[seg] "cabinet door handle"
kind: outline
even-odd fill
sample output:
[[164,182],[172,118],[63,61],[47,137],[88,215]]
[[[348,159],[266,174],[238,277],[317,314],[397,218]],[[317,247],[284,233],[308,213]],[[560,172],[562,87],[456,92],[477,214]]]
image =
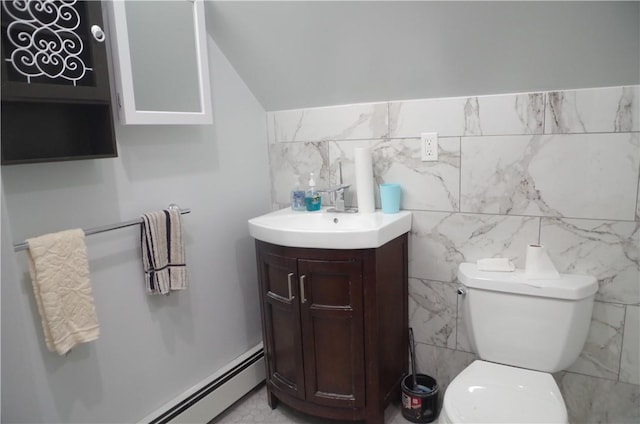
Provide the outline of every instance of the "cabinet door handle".
[[104,42],[106,37],[104,32],[100,26],[96,25],[92,25],[91,28],[91,32],[95,40],[99,42]]
[[306,303],[307,301],[305,294],[305,283],[306,275],[302,274],[300,278],[300,287],[301,299],[301,303]]
[[288,279],[288,300],[291,301],[295,298],[294,297],[292,294],[292,285],[293,273],[289,273],[287,277]]

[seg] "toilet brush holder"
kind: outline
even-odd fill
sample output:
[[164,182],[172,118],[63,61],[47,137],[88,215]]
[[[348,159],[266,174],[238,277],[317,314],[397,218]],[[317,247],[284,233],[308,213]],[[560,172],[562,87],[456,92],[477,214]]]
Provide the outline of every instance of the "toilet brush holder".
[[418,383],[418,387],[414,387],[413,380],[413,376],[410,374],[402,379],[402,416],[414,423],[429,423],[438,418],[438,396],[440,392],[435,379],[424,374],[417,374],[416,377]]

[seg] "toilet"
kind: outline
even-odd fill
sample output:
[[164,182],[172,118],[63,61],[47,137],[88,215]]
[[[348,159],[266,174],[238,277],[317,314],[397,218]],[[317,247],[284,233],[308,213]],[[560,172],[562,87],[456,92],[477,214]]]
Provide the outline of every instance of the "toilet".
[[463,263],[458,268],[459,291],[462,316],[471,346],[478,358],[453,379],[445,392],[439,423],[568,423],[567,409],[559,389],[551,374],[569,367],[578,357],[583,347],[590,326],[594,297],[599,285],[594,277],[585,275],[561,274],[558,279],[538,280],[527,279],[522,269],[511,272],[496,272],[478,271],[476,264]]

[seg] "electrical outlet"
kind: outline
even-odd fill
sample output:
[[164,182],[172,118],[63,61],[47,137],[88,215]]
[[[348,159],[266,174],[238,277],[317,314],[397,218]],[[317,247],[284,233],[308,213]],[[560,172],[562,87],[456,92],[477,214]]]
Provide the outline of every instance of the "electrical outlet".
[[421,133],[421,141],[422,161],[438,161],[438,136],[436,132],[430,132],[428,133]]

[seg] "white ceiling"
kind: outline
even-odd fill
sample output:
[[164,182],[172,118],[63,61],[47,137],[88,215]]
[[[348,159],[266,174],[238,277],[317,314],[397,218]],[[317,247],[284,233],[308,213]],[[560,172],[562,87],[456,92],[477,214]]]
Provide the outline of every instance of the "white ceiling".
[[640,84],[640,2],[503,2],[299,1],[211,1],[206,2],[207,30],[267,111],[340,104],[418,98],[443,97],[634,84]]

